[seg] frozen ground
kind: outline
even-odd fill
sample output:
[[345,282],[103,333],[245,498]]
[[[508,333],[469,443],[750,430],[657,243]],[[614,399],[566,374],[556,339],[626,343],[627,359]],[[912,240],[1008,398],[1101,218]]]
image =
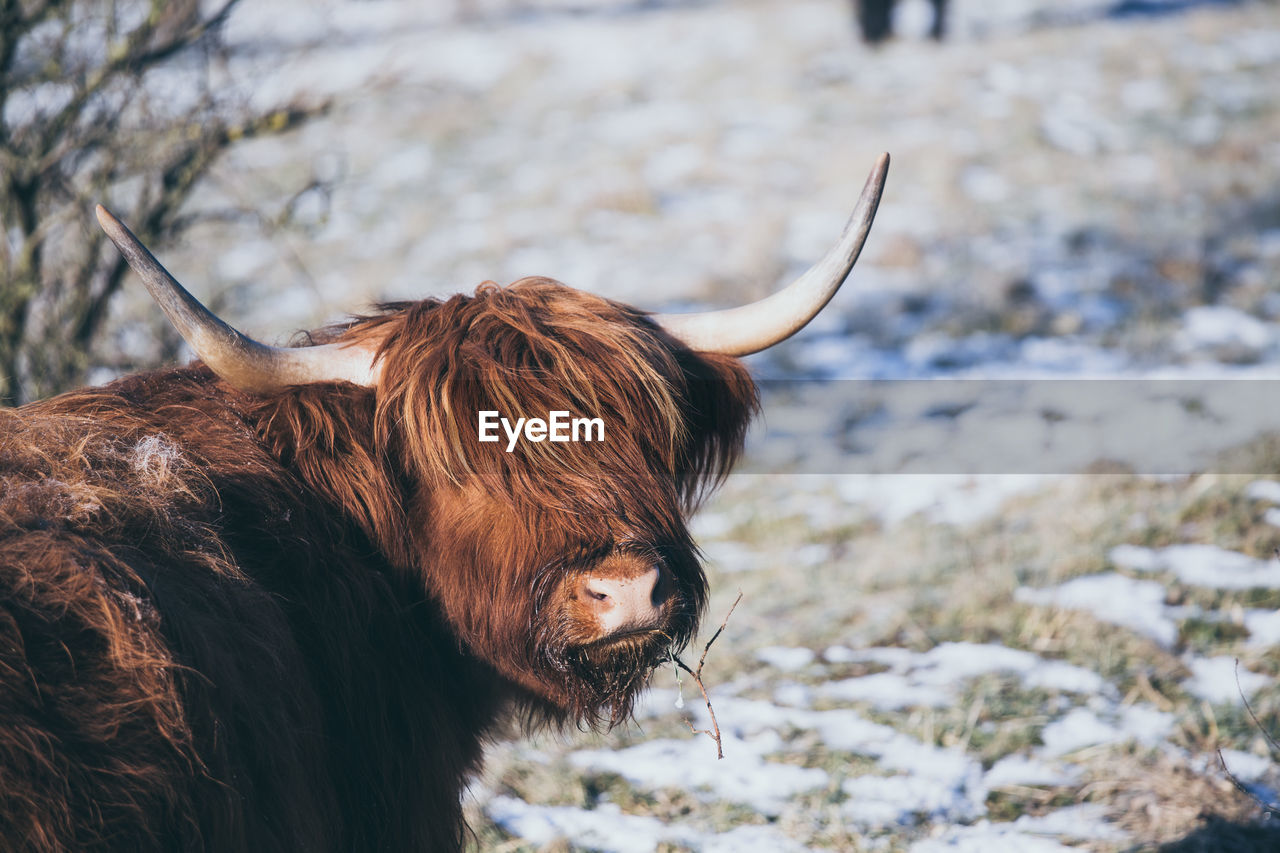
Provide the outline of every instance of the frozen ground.
[[[1265,733],[1280,734],[1280,487],[1269,385],[1280,371],[1280,13],[1275,2],[954,1],[954,37],[940,47],[909,36],[874,52],[854,40],[846,0],[498,0],[429,4],[397,0],[246,3],[231,24],[227,76],[252,99],[331,98],[329,114],[293,135],[238,147],[194,205],[263,214],[201,224],[165,261],[236,324],[273,340],[380,299],[420,297],[538,273],[655,310],[734,303],[764,294],[817,257],[837,232],[876,153],[893,152],[890,183],[873,236],[850,284],[806,333],[751,362],[771,401],[743,469],[695,522],[716,591],[708,619],[716,623],[740,587],[745,599],[709,657],[708,676],[726,756],[685,724],[706,727],[702,702],[664,670],[635,725],[607,734],[496,743],[468,807],[482,849],[1051,851],[1150,849],[1197,832],[1204,812],[1242,823],[1260,811],[1221,770],[1217,749],[1240,785],[1267,800],[1280,782]],[[119,303],[112,345],[145,361],[156,311],[140,298]],[[850,385],[869,379],[930,382],[928,395]],[[922,2],[902,2],[903,29],[920,31]],[[1125,377],[1133,384],[1071,386],[1051,381]],[[821,380],[794,397],[791,380]]]
[[[559,838],[586,849],[710,849],[715,834],[752,826],[763,833],[728,849],[782,849],[784,839],[807,849],[1002,850],[1139,849],[1190,831],[1209,797],[1239,818],[1257,809],[1234,791],[1214,749],[1239,783],[1264,800],[1274,800],[1280,776],[1261,730],[1245,716],[1245,700],[1274,725],[1279,562],[1196,542],[1152,548],[1123,542],[1167,537],[1169,518],[1181,518],[1184,535],[1200,525],[1186,491],[1211,492],[1256,526],[1280,483],[1229,478],[1163,481],[1074,476],[1041,483],[1037,491],[1008,499],[998,516],[944,522],[947,503],[967,504],[969,495],[944,489],[914,516],[871,519],[823,515],[849,477],[740,478],[700,522],[719,589],[744,589],[747,598],[708,659],[719,681],[711,691],[727,754],[717,762],[713,744],[685,727],[707,728],[708,715],[687,680],[679,703],[672,673],[661,672],[634,725],[623,732],[564,743],[547,737],[499,748],[491,773],[474,791],[474,807],[506,831],[540,844]],[[1173,826],[1146,821],[1134,800],[1153,810],[1179,814]],[[1089,526],[1122,540],[1111,548],[1078,539]],[[1087,516],[1103,510],[1131,514],[1119,528]],[[1181,782],[1165,793],[1145,775]],[[945,550],[968,550],[959,561]]]

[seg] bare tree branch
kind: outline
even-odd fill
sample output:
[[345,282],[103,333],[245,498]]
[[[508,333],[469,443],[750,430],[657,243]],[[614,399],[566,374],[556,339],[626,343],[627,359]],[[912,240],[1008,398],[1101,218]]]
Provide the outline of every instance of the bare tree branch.
[[[188,199],[221,156],[241,138],[285,132],[326,107],[249,110],[241,93],[217,90],[209,81],[209,70],[218,55],[222,28],[241,0],[220,0],[206,11],[197,0],[0,0],[0,259],[0,404],[17,403],[83,383],[89,363],[89,351],[104,329],[111,302],[124,280],[125,268],[96,232],[86,231],[83,221],[93,201],[110,201],[128,219],[141,239],[161,245],[189,225],[193,218],[183,212]],[[168,74],[171,62],[196,75],[193,101],[180,105],[164,100],[148,82],[156,74]],[[19,109],[5,108],[20,96]]]
[[704,665],[710,648],[724,630],[730,618],[744,594],[740,592],[719,627],[705,645],[696,669],[691,669],[678,657],[673,654],[672,658],[677,666],[689,674],[698,686],[703,697],[710,717],[712,729],[702,730],[695,728],[691,722],[685,720],[693,734],[706,734],[715,741],[717,748],[717,760],[724,758],[721,731],[709,696],[701,676]]

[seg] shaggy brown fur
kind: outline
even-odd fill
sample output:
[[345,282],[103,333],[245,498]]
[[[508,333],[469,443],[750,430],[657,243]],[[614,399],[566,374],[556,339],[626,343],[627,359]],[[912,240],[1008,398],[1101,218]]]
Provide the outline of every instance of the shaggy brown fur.
[[[653,666],[692,634],[705,599],[705,581],[684,521],[701,495],[730,469],[755,406],[754,387],[736,360],[687,351],[634,310],[538,278],[453,299],[387,306],[382,313],[313,336],[377,346],[384,366],[378,390],[328,382],[251,399],[199,366],[142,374],[0,414],[0,850],[457,850],[464,840],[459,797],[488,731],[512,712],[534,721],[600,725],[624,719]],[[568,591],[581,572],[628,572],[657,563],[665,586],[661,630],[614,639],[596,636]],[[480,444],[475,430],[481,408],[513,418],[563,410],[606,419],[606,441],[588,444]]]

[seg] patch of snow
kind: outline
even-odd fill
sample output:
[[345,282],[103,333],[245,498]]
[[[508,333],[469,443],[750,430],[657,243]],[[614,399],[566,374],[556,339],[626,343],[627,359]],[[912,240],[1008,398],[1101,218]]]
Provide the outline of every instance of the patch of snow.
[[1081,93],[1068,91],[1059,95],[1044,108],[1040,129],[1043,138],[1051,145],[1062,150],[1082,156],[1092,156],[1103,150],[1118,147],[1113,144],[1117,128],[1099,113],[1092,101]]
[[1264,512],[1263,519],[1264,522],[1273,526],[1280,526],[1280,507],[1271,507]]
[[937,687],[913,683],[907,676],[899,673],[884,672],[830,683],[817,688],[820,695],[836,700],[854,702],[866,702],[881,710],[899,710],[911,707],[942,707],[951,703],[954,691],[947,691]]
[[1280,504],[1280,482],[1269,480],[1260,480],[1252,482],[1245,490],[1246,497],[1253,500],[1263,501],[1275,504]]
[[831,559],[832,551],[828,545],[820,543],[814,543],[797,548],[792,553],[790,559],[795,566],[809,568],[821,565]]
[[1258,586],[1280,586],[1280,563],[1260,560],[1212,545],[1202,544],[1188,544],[1166,547],[1160,553],[1161,564],[1186,583],[1226,589],[1243,589]]
[[1173,99],[1167,84],[1158,78],[1148,77],[1127,82],[1121,89],[1121,100],[1128,109],[1137,112],[1155,112],[1165,110]]
[[533,805],[512,797],[498,796],[489,801],[486,810],[494,822],[515,836],[543,845],[565,838],[574,844],[617,853],[650,853],[663,841],[671,840],[674,833],[656,818],[623,814],[615,804],[605,803],[591,811],[565,806]]
[[1146,745],[1155,744],[1173,728],[1174,720],[1172,715],[1143,706],[1132,706],[1123,708],[1116,722],[1108,722],[1086,708],[1074,708],[1063,717],[1049,724],[1042,730],[1041,738],[1044,745],[1040,754],[1050,757],[1059,757],[1086,747],[1123,742],[1131,739]]
[[1271,683],[1271,679],[1264,675],[1238,667],[1235,659],[1227,655],[1210,658],[1194,657],[1187,662],[1194,675],[1183,683],[1184,688],[1194,695],[1213,703],[1243,704],[1244,700]]
[[921,657],[923,664],[932,669],[935,679],[951,677],[971,677],[992,672],[1007,671],[1020,675],[1027,686],[1063,691],[1089,693],[1105,692],[1106,685],[1102,678],[1092,671],[1060,661],[1046,660],[1028,651],[1012,649],[998,644],[956,643],[941,643]]
[[981,790],[981,765],[960,750],[939,748],[898,733],[897,736],[877,745],[872,745],[870,750],[876,753],[882,767],[942,781],[957,787],[962,785],[972,792]]
[[1032,474],[953,475],[949,474],[867,474],[842,477],[838,485],[842,496],[847,502],[865,505],[885,523],[896,524],[920,512],[930,521],[962,526],[976,523],[996,513],[1008,498],[1034,490],[1042,486],[1048,478]]
[[833,647],[844,651],[836,653],[844,658],[844,662],[866,662],[878,664],[897,669],[905,669],[911,667],[918,658],[918,654],[908,649],[897,647],[875,647],[852,650],[842,647]]
[[724,833],[705,833],[692,828],[665,824],[653,817],[624,814],[616,804],[603,803],[593,810],[564,806],[534,805],[512,797],[498,796],[488,801],[486,811],[495,822],[514,835],[543,846],[565,839],[575,846],[613,853],[650,853],[663,843],[674,843],[708,853],[720,853],[748,849],[764,849],[795,853],[805,850],[803,846],[787,838],[774,827],[752,825],[740,826]]
[[842,790],[850,799],[841,808],[841,815],[862,827],[882,827],[901,822],[910,817],[922,815],[950,820],[960,819],[982,813],[978,806],[968,797],[965,790],[949,781],[911,775],[881,776],[866,775],[846,780],[842,785]]
[[1129,357],[1121,353],[1090,345],[1075,339],[1031,337],[1020,342],[1019,359],[1007,366],[1011,371],[1015,371],[1020,375],[1050,375],[1067,373],[1079,377],[1113,375],[1122,372],[1129,364]]
[[894,670],[830,683],[816,689],[820,695],[839,700],[867,702],[882,710],[897,710],[914,706],[945,706],[954,701],[966,680],[990,673],[1009,672],[1018,675],[1026,686],[1089,694],[1106,692],[1110,688],[1101,677],[1089,670],[1059,661],[1046,660],[1030,652],[1008,648],[1002,645],[950,642],[940,644],[927,652],[918,654],[905,649],[883,648],[863,650],[850,658],[884,663]]
[[1039,662],[1039,658],[1033,654],[996,644],[978,644],[963,642],[946,642],[938,645],[918,657],[916,667],[929,671],[933,680],[941,678],[967,678],[996,671],[1007,670],[1021,673],[1030,670]]
[[1012,786],[1058,787],[1072,784],[1080,778],[1080,771],[1070,766],[1046,762],[1030,757],[1011,753],[996,761],[984,776],[984,785],[989,788]]
[[1004,334],[977,333],[961,338],[954,338],[939,332],[926,332],[907,341],[902,353],[907,363],[923,374],[928,374],[939,370],[950,371],[963,367],[970,367],[991,362],[1005,362],[1010,360],[1016,351],[1016,344],[1012,338]]
[[1115,564],[1138,571],[1148,572],[1167,571],[1173,573],[1184,583],[1218,589],[1280,588],[1280,560],[1263,560],[1208,544],[1183,544],[1156,549],[1127,545],[1113,548],[1109,556]]
[[1023,683],[1027,686],[1059,691],[1086,694],[1105,694],[1114,688],[1095,672],[1087,669],[1060,661],[1042,661],[1034,668],[1023,675]]
[[1122,740],[1132,740],[1147,746],[1156,745],[1174,728],[1175,716],[1143,704],[1136,704],[1122,708],[1118,725]]
[[1083,708],[1075,708],[1063,717],[1047,725],[1042,731],[1041,738],[1043,743],[1042,754],[1053,757],[1066,755],[1084,747],[1113,742],[1118,739],[1118,730],[1113,726],[1103,721],[1093,712]]
[[[891,811],[904,818],[926,801],[955,819],[970,819],[984,813],[986,792],[980,763],[961,752],[927,744],[848,709],[818,711],[726,696],[720,690],[713,698],[721,728],[725,758],[720,762],[703,744],[689,740],[662,740],[643,743],[623,750],[582,750],[569,755],[572,763],[580,767],[618,773],[638,787],[678,787],[718,799],[744,803],[766,815],[778,814],[791,796],[828,785],[828,775],[820,770],[764,761],[765,756],[788,751],[781,733],[791,729],[814,732],[828,748],[876,758],[882,770],[930,782],[893,782],[894,795],[881,795],[862,817],[878,822]],[[709,723],[705,708],[699,703],[687,711],[694,725],[704,729]],[[645,707],[668,705],[674,691],[650,691],[662,695]]]
[[402,148],[380,162],[368,176],[368,180],[379,187],[391,187],[399,183],[422,182],[427,179],[432,170],[434,157],[430,145],[418,144]]
[[965,193],[975,201],[987,203],[998,203],[1007,198],[1010,192],[1010,187],[1003,175],[985,166],[975,165],[967,168],[960,176],[961,186]]
[[916,842],[909,849],[911,853],[1074,853],[1073,848],[1067,847],[1052,840],[1018,831],[1009,824],[992,824],[986,821],[980,821],[973,826],[948,827],[937,837]]
[[1126,544],[1122,544],[1111,549],[1107,557],[1113,565],[1138,571],[1149,572],[1158,570],[1159,562],[1156,552],[1151,548]]
[[769,646],[757,650],[755,654],[758,660],[777,669],[785,671],[793,671],[802,669],[812,663],[815,658],[814,652],[806,648],[796,648],[777,646]]
[[1274,339],[1274,332],[1271,326],[1240,310],[1229,306],[1196,306],[1189,309],[1183,314],[1183,326],[1178,335],[1178,344],[1186,350],[1207,347],[1238,346],[1256,350],[1266,349]]
[[[788,800],[800,793],[825,786],[829,779],[823,770],[766,762],[763,756],[783,750],[783,741],[775,731],[763,731],[746,740],[722,724],[723,760],[717,762],[713,749],[699,737],[698,741],[665,739],[650,740],[624,749],[581,750],[570,755],[570,762],[580,768],[619,774],[634,784],[649,789],[671,787],[709,795],[709,799],[724,799],[744,804],[763,814],[778,815]],[[717,717],[732,719],[724,700],[716,700]]]
[[1114,573],[1102,573],[1073,579],[1058,586],[1042,589],[1021,588],[1016,591],[1015,598],[1021,602],[1090,612],[1097,619],[1122,626],[1149,637],[1164,646],[1172,646],[1178,637],[1178,626],[1168,615],[1164,603],[1165,589],[1155,581],[1136,580]]
[[1246,643],[1247,648],[1257,649],[1280,645],[1280,610],[1275,611],[1258,609],[1249,609],[1244,612],[1243,622],[1250,635]]
[[830,663],[850,663],[859,660],[855,651],[847,647],[840,645],[832,645],[823,651],[822,656],[824,660]]
[[1119,841],[1128,837],[1125,833],[1106,820],[1106,807],[1100,804],[1087,803],[1064,808],[1039,816],[1022,815],[1013,822],[1014,829],[1039,835],[1050,835],[1081,840]]
[[786,837],[778,830],[771,826],[741,825],[726,832],[706,835],[697,847],[701,853],[738,853],[745,850],[767,850],[782,853],[803,853],[807,848]]
[[808,708],[812,706],[815,692],[811,687],[793,682],[787,682],[775,687],[773,694],[774,701],[782,705],[800,708]]
[[1273,758],[1233,749],[1221,749],[1222,759],[1231,774],[1243,782],[1255,782],[1275,768]]

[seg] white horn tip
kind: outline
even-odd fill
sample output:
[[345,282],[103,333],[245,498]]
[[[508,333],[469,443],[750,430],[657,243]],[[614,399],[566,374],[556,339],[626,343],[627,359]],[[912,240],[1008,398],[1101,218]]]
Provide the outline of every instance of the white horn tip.
[[101,204],[95,205],[95,215],[100,226],[112,240],[118,244],[120,235],[128,232],[123,223]]
[[782,290],[754,303],[720,311],[684,314],[655,314],[652,319],[670,334],[694,350],[742,356],[758,352],[786,339],[809,323],[826,305],[843,283],[854,265],[869,233],[883,192],[891,156],[885,151],[879,155],[867,178],[857,203],[837,243],[819,262]]
[[867,185],[882,185],[885,181],[891,158],[889,152],[883,152],[878,158],[868,177]]

